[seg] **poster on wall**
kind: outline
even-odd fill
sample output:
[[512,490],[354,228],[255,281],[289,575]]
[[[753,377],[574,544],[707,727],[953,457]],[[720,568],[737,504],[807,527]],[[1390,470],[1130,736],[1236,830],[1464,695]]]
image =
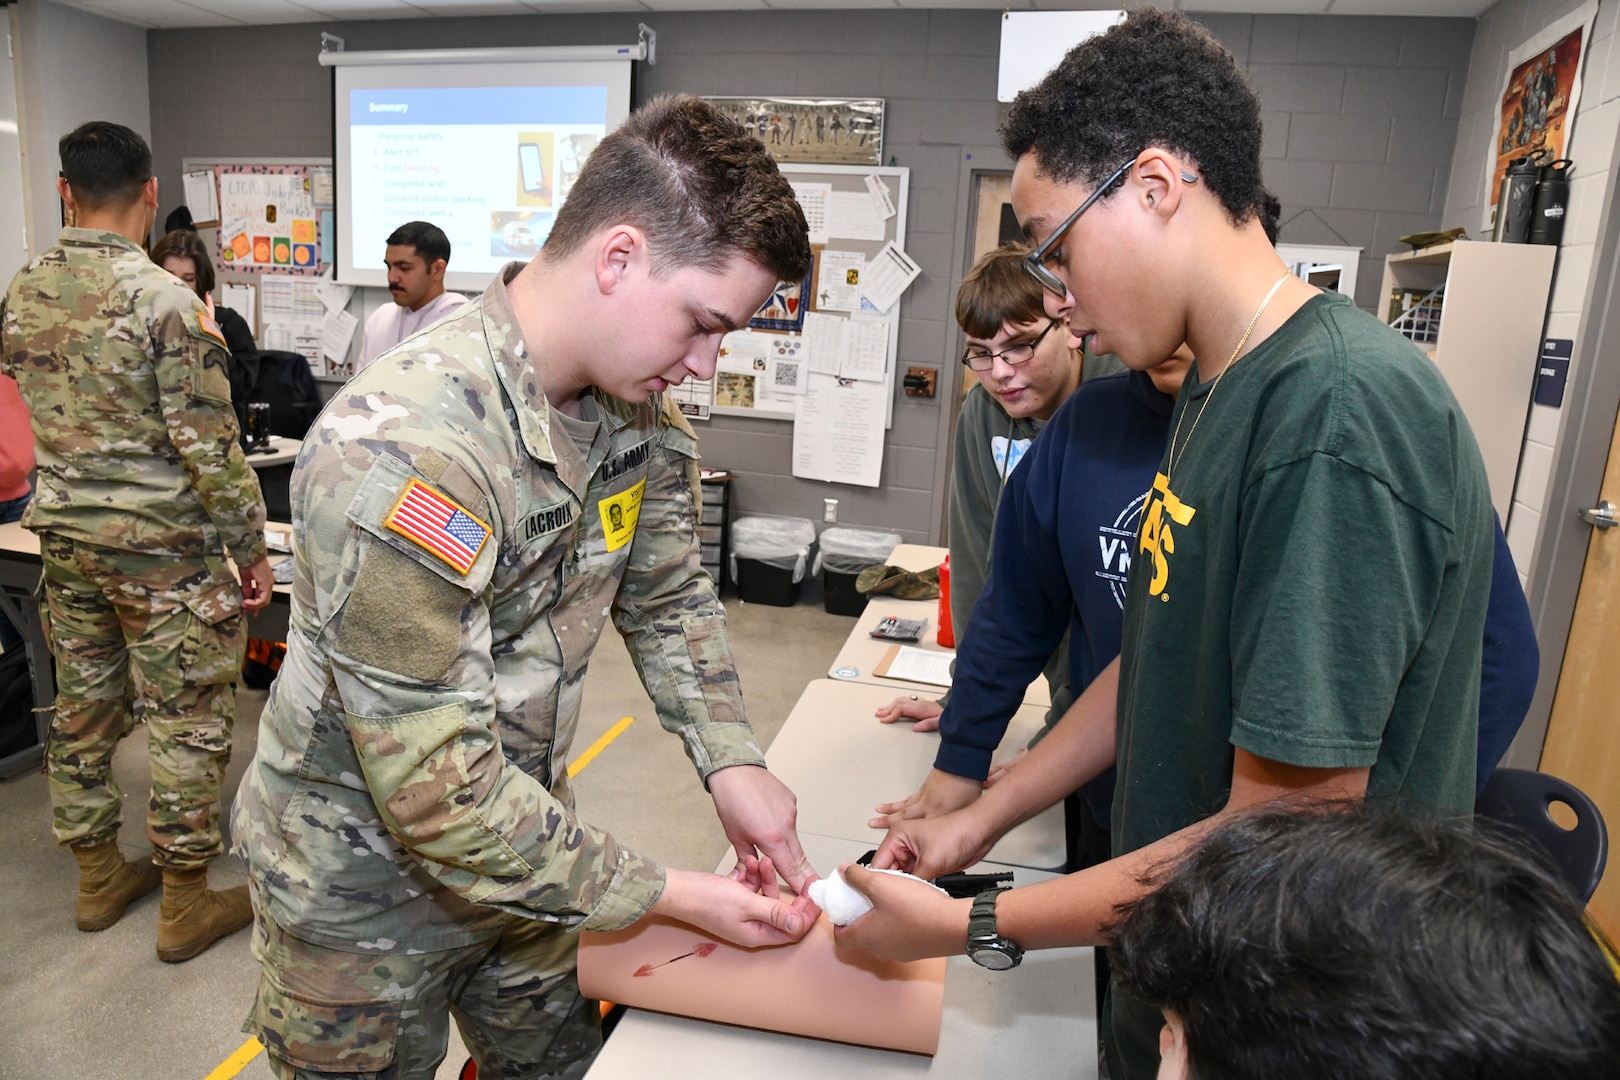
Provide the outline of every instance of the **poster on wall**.
[[868,98],[708,97],[709,101],[755,136],[778,162],[878,166],[882,164],[884,99]]
[[221,165],[216,168],[219,198],[218,258],[221,269],[314,277],[321,275],[322,225],[312,192],[309,166],[296,165]]
[[1487,188],[1484,201],[1483,227],[1493,228],[1502,178],[1510,162],[1520,157],[1535,156],[1544,164],[1567,156],[1581,93],[1584,54],[1591,37],[1592,25],[1598,6],[1594,1],[1550,25],[1509,54],[1506,81],[1499,99],[1493,143],[1487,157]]

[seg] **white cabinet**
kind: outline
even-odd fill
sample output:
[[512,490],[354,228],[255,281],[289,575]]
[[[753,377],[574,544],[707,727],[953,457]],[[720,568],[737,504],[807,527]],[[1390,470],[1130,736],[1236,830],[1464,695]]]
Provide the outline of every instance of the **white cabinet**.
[[1441,371],[1465,413],[1481,451],[1489,479],[1493,504],[1505,524],[1508,516],[1540,352],[1541,338],[1557,249],[1553,246],[1460,241],[1386,257],[1380,301],[1385,319],[1393,290],[1443,291],[1443,303],[1435,314],[1439,327],[1420,317],[1405,321],[1418,324],[1413,335]]

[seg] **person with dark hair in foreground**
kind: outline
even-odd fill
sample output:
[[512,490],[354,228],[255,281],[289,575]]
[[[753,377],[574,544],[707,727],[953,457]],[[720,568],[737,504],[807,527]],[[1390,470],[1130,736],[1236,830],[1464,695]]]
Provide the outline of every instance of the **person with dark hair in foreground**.
[[411,221],[397,228],[386,240],[385,266],[392,302],[375,309],[365,321],[356,371],[362,370],[384,352],[421,330],[444,318],[467,302],[466,296],[445,290],[444,277],[451,254],[450,241],[442,229],[426,221]]
[[1160,1080],[1477,1080],[1596,1080],[1620,1073],[1620,995],[1611,948],[1586,921],[1577,898],[1518,845],[1467,819],[1440,820],[1331,806],[1306,812],[1276,809],[1235,816],[1164,872],[1151,893],[1124,906],[1108,952],[1118,986],[1162,1013]]
[[[663,391],[691,377],[712,378],[724,334],[745,325],[781,280],[800,280],[810,267],[809,230],[790,185],[762,146],[697,97],[654,99],[603,141],[585,164],[540,256],[506,266],[480,298],[355,375],[305,440],[291,488],[297,538],[287,656],[261,720],[260,742],[236,800],[234,842],[254,881],[262,978],[252,1019],[278,1076],[358,1074],[429,1080],[444,1056],[453,1015],[484,1079],[582,1075],[601,1043],[599,1008],[580,994],[575,972],[578,929],[618,930],[655,911],[748,947],[799,940],[817,916],[803,890],[816,876],[795,834],[795,797],[769,771],[747,720],[723,611],[700,561],[696,435]],[[578,816],[567,770],[588,659],[609,624],[628,646],[662,725],[679,736],[739,857],[740,879],[661,866]],[[777,868],[801,898],[778,895]]]
[[[1102,943],[1116,907],[1139,894],[1141,873],[1196,844],[1220,818],[1278,798],[1307,801],[1380,798],[1404,808],[1462,815],[1473,808],[1482,644],[1493,562],[1492,506],[1482,461],[1461,409],[1439,373],[1410,342],[1339,295],[1323,293],[1291,274],[1266,236],[1259,100],[1230,54],[1187,16],[1146,8],[1080,45],[1010,109],[1002,140],[1014,160],[1011,204],[1036,249],[1027,265],[1091,352],[1114,352],[1129,369],[1148,370],[1186,342],[1195,358],[1169,423],[1169,438],[1131,543],[1119,659],[1102,670],[1056,727],[1014,767],[1018,783],[998,782],[962,811],[892,826],[871,865],[930,876],[976,862],[1004,831],[1115,764],[1111,861],[1059,879],[969,901],[950,900],[903,878],[854,869],[847,880],[870,895],[875,910],[837,932],[840,942],[897,958],[965,952],[991,968],[1017,962],[1019,949]],[[1102,1036],[1113,1080],[1145,1080],[1157,1071],[1158,1012],[1114,985],[1102,1010]]]

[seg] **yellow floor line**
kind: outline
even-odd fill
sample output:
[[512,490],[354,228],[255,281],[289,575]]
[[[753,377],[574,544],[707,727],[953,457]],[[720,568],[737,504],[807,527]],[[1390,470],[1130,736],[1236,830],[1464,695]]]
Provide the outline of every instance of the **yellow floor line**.
[[255,1038],[250,1038],[229,1057],[205,1077],[204,1080],[229,1080],[239,1074],[241,1070],[263,1051],[263,1045]]
[[634,716],[626,716],[619,721],[569,765],[567,772],[570,780],[586,767],[603,750],[615,739],[626,730],[634,720]]
[[[256,1037],[247,1041],[228,1058],[206,1076],[203,1080],[229,1080],[239,1074],[244,1067],[262,1052],[263,1047]],[[573,778],[589,764],[613,741],[627,729],[634,720],[634,716],[626,716],[618,722],[568,766],[568,777]]]

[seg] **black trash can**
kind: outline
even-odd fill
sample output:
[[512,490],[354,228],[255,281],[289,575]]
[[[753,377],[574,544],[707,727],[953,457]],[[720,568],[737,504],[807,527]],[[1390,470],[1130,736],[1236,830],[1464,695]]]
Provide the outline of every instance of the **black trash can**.
[[893,550],[902,542],[901,534],[877,530],[836,526],[825,529],[820,536],[815,569],[824,572],[824,605],[827,613],[858,616],[864,612],[868,597],[856,591],[856,581],[860,572],[871,566],[885,564]]
[[815,541],[815,527],[809,519],[789,517],[752,516],[739,518],[732,524],[731,543],[731,574],[743,602],[790,607],[798,602],[801,584],[810,566],[810,550]]

